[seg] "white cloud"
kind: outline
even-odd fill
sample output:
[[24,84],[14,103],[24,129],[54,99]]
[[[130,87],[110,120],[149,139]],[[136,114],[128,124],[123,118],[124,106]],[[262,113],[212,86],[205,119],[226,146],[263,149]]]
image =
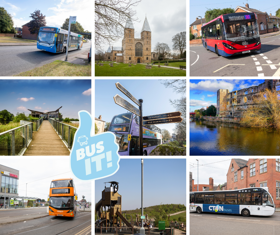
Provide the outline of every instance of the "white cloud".
[[204,94],[201,98],[201,100],[204,100],[205,98]]
[[222,89],[227,89],[231,92],[233,90],[234,86],[235,85],[226,81],[208,80],[204,80],[206,81],[200,81],[200,82],[196,84],[194,83],[190,83],[190,89],[193,90],[201,90],[206,91],[217,92],[217,90]]
[[210,102],[212,101],[197,100],[191,99],[190,102],[190,106],[196,106],[207,107],[211,105],[215,105],[217,104]]
[[46,13],[46,18],[47,24],[48,26],[52,26],[61,27],[65,21],[66,18],[69,18],[69,16],[77,16],[77,20],[82,26],[85,30],[93,31],[92,30],[92,24],[93,24],[91,20],[89,20],[91,15],[93,14],[91,5],[92,1],[88,0],[62,0],[54,7],[50,7],[48,10],[49,13]]
[[82,94],[88,96],[92,95],[91,94],[91,88],[89,88],[89,89],[83,92]]
[[43,103],[44,106],[46,103]]
[[28,109],[26,107],[22,106],[18,107],[17,106],[17,110],[22,111],[28,111]]
[[6,2],[6,4],[8,4],[12,10],[14,10],[19,11],[20,9],[20,8],[10,3]]
[[28,98],[20,98],[21,101],[27,102],[31,100],[32,100],[36,99],[32,97]]
[[35,109],[43,109],[41,107],[37,106],[36,105]]
[[216,94],[209,95],[208,93],[207,97],[214,97],[215,95]]
[[22,19],[24,18],[17,18],[13,17],[14,27],[21,27],[30,21],[29,19],[27,20]]

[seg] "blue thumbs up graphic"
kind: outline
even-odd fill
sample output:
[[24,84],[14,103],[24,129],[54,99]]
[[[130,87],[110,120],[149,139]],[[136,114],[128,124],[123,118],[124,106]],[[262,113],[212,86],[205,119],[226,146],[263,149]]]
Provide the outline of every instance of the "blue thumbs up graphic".
[[90,114],[86,111],[80,111],[79,114],[80,126],[75,134],[73,147],[71,151],[71,167],[74,174],[77,178],[84,180],[98,179],[102,178],[107,177],[115,173],[119,168],[119,163],[118,146],[115,141],[116,138],[114,134],[110,132],[103,133],[95,136],[91,136],[92,123],[92,119]]

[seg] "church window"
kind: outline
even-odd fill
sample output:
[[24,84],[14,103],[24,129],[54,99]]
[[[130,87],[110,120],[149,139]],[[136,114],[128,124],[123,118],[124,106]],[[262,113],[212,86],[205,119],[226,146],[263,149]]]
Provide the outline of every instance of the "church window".
[[145,49],[148,51],[148,48]]
[[148,36],[148,31],[147,34]]
[[115,53],[115,57],[116,55],[118,53]]
[[107,58],[110,59],[110,56]]
[[131,57],[129,57],[129,60],[131,60]]
[[115,58],[116,60],[116,57]]
[[142,54],[143,51],[143,47],[141,43],[139,41],[137,44],[136,42],[135,49],[135,56],[142,56],[143,52]]
[[146,57],[146,60],[148,60],[148,57]]

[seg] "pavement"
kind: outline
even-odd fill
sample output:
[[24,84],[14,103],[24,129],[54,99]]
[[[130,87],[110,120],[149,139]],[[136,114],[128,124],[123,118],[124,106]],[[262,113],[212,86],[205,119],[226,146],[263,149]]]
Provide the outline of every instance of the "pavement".
[[204,213],[200,214],[194,213],[190,213],[190,234],[193,235],[254,235],[265,234],[274,235],[278,235],[280,227],[280,213],[276,213],[270,217],[262,217],[256,216],[244,217],[240,215],[228,215],[218,214]]
[[[0,76],[11,76],[16,75],[22,72],[28,71],[52,62],[56,60],[65,60],[65,54],[55,54],[39,50],[38,50],[36,45],[24,45],[14,46],[10,45],[8,46],[0,46]],[[91,43],[84,43],[82,50],[69,51],[68,56],[68,61],[74,61],[80,58],[86,58],[91,46]]]
[[190,46],[190,75],[193,76],[256,76],[260,77],[269,76],[280,77],[280,33],[278,32],[276,33],[262,35],[261,39],[262,47],[260,53],[252,54],[247,54],[229,57],[225,57],[219,56],[211,51],[208,51],[201,45]]
[[36,43],[0,43],[0,46],[33,46],[31,45],[35,46],[38,44]]
[[55,217],[47,215],[47,216],[35,219],[32,219],[20,222],[15,222],[11,224],[0,225],[0,235],[4,234],[7,235],[21,234],[22,235],[52,235],[56,234],[65,235],[70,235],[74,234],[79,235],[87,235],[91,234],[91,212],[77,212],[77,213],[74,219],[70,218],[62,217]]

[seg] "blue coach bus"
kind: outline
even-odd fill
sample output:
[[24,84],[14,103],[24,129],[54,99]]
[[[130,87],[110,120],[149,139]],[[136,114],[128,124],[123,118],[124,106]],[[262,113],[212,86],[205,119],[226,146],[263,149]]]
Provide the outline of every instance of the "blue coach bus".
[[[54,27],[41,27],[39,31],[37,42],[37,48],[41,50],[53,53],[65,53],[66,51],[67,41],[68,35],[68,31],[60,28]],[[70,36],[69,40],[68,51],[79,49],[81,49],[83,45],[83,37],[82,35],[71,32],[70,31]]]

